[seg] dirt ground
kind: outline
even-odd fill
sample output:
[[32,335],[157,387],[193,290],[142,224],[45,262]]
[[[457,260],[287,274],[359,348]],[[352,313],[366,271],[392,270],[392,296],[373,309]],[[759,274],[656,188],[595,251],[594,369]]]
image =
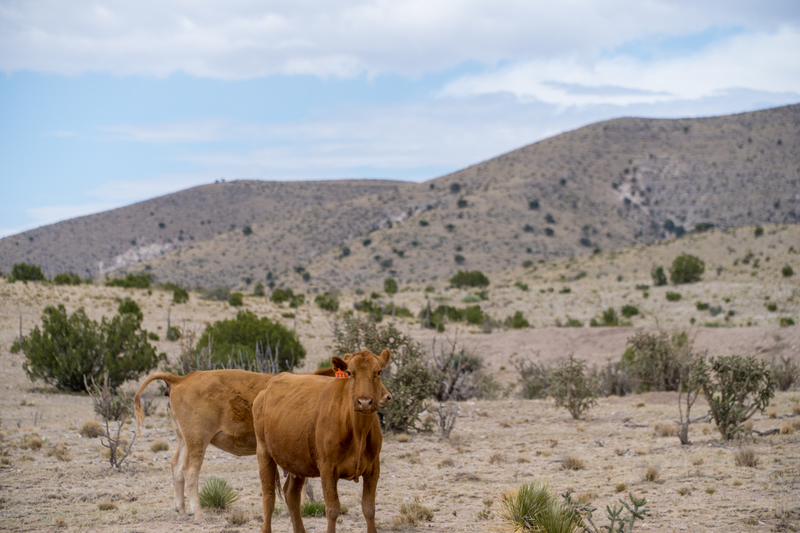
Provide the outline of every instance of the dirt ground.
[[[677,419],[677,395],[668,392],[601,399],[584,420],[575,421],[549,400],[508,400],[459,402],[459,416],[451,439],[442,441],[436,433],[411,435],[409,441],[386,435],[377,502],[377,519],[382,530],[390,530],[402,504],[416,500],[433,511],[433,520],[416,525],[417,530],[440,532],[501,531],[508,528],[497,518],[496,505],[503,493],[529,481],[546,481],[558,494],[570,490],[596,508],[596,522],[604,523],[605,508],[629,491],[647,499],[650,513],[635,531],[736,532],[798,530],[800,523],[800,391],[780,392],[765,413],[754,416],[754,429],[784,428],[784,433],[747,441],[759,461],[754,468],[735,465],[736,444],[720,443],[711,424],[692,425],[690,446],[681,446],[676,436],[658,437],[654,427]],[[179,518],[172,508],[171,456],[176,442],[163,397],[156,396],[157,386],[149,391],[158,406],[120,472],[111,470],[98,440],[80,437],[81,425],[95,418],[87,396],[41,392],[41,383],[30,383],[22,369],[23,356],[8,351],[23,319],[23,333],[38,324],[43,305],[62,302],[72,311],[82,305],[92,318],[114,314],[119,298],[130,294],[143,307],[146,328],[162,336],[171,293],[132,291],[102,287],[63,287],[0,283],[0,450],[0,529],[12,531],[104,531],[172,533],[176,531],[260,531],[260,488],[255,457],[237,458],[210,447],[201,474],[201,483],[213,475],[224,477],[241,496],[235,508],[244,512],[245,524],[231,524],[231,513],[208,513],[205,523]],[[655,327],[644,323],[635,328],[546,328],[487,333],[465,330],[458,332],[458,342],[482,355],[489,371],[501,382],[513,383],[513,357],[530,357],[552,362],[570,353],[596,364],[618,359],[628,338],[638,329]],[[797,356],[800,351],[800,328],[765,326],[693,329],[695,347],[714,355],[726,353]],[[330,317],[309,305],[297,312],[297,322],[279,315],[288,310],[247,298],[247,307],[296,328],[309,353],[309,368],[331,353]],[[199,300],[193,296],[189,304],[171,307],[172,324],[198,328],[210,321],[232,317],[237,311],[224,303]],[[340,481],[341,500],[348,507],[338,531],[364,531],[358,484]],[[428,347],[435,334],[408,320],[399,325]],[[581,470],[564,470],[564,459],[570,454],[586,462]],[[325,530],[324,518],[306,518],[305,525],[309,532]],[[292,531],[286,512],[272,521],[277,531]],[[158,348],[175,357],[175,343],[158,341]],[[151,445],[162,439],[171,449],[152,453]],[[644,481],[648,466],[659,470],[655,482]],[[44,440],[41,449],[28,448],[34,434]],[[59,460],[53,452],[57,445],[65,445],[68,453]],[[528,313],[533,322],[545,320],[532,309]],[[111,502],[115,509],[101,512],[99,504]],[[497,299],[515,297],[510,288]],[[317,497],[321,497],[318,481],[314,482]],[[677,314],[674,322],[688,323]]]

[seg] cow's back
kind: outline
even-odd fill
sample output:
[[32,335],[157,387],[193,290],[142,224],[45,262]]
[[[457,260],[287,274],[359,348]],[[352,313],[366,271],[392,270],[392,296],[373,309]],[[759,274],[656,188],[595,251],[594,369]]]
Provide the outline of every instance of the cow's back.
[[291,473],[306,477],[316,477],[320,475],[317,466],[317,453],[315,445],[315,430],[319,409],[319,397],[326,386],[333,380],[329,377],[313,375],[298,375],[287,373],[282,373],[270,380],[264,391],[259,394],[254,403],[255,425],[256,432],[263,436],[268,452],[281,467]]

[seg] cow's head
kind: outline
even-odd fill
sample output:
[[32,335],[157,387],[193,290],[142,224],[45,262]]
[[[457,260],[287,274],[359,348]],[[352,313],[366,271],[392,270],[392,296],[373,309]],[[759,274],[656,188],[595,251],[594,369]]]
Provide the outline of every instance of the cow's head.
[[390,356],[389,349],[384,349],[379,357],[366,349],[353,354],[346,354],[343,359],[338,357],[333,357],[331,361],[335,369],[346,373],[352,395],[354,410],[364,414],[372,414],[391,400],[391,395],[382,383],[381,374],[383,369],[387,366]]

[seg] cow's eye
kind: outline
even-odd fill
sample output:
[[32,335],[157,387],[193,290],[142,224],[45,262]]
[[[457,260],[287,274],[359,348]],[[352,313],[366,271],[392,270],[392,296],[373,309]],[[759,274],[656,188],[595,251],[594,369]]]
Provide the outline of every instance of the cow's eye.
[[377,372],[377,376],[381,376],[382,371],[380,370],[378,371]]

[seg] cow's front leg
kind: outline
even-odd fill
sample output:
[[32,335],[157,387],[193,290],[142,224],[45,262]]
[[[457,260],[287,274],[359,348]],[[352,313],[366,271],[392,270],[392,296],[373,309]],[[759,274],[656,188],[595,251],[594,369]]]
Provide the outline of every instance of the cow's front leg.
[[364,472],[362,476],[363,481],[362,500],[362,511],[366,521],[367,529],[367,533],[376,533],[375,516],[375,506],[376,492],[380,469],[379,462],[376,461],[372,470]]
[[338,477],[332,467],[325,467],[320,470],[321,474],[321,483],[326,507],[327,529],[327,533],[335,533],[337,521],[341,511],[338,490]]

